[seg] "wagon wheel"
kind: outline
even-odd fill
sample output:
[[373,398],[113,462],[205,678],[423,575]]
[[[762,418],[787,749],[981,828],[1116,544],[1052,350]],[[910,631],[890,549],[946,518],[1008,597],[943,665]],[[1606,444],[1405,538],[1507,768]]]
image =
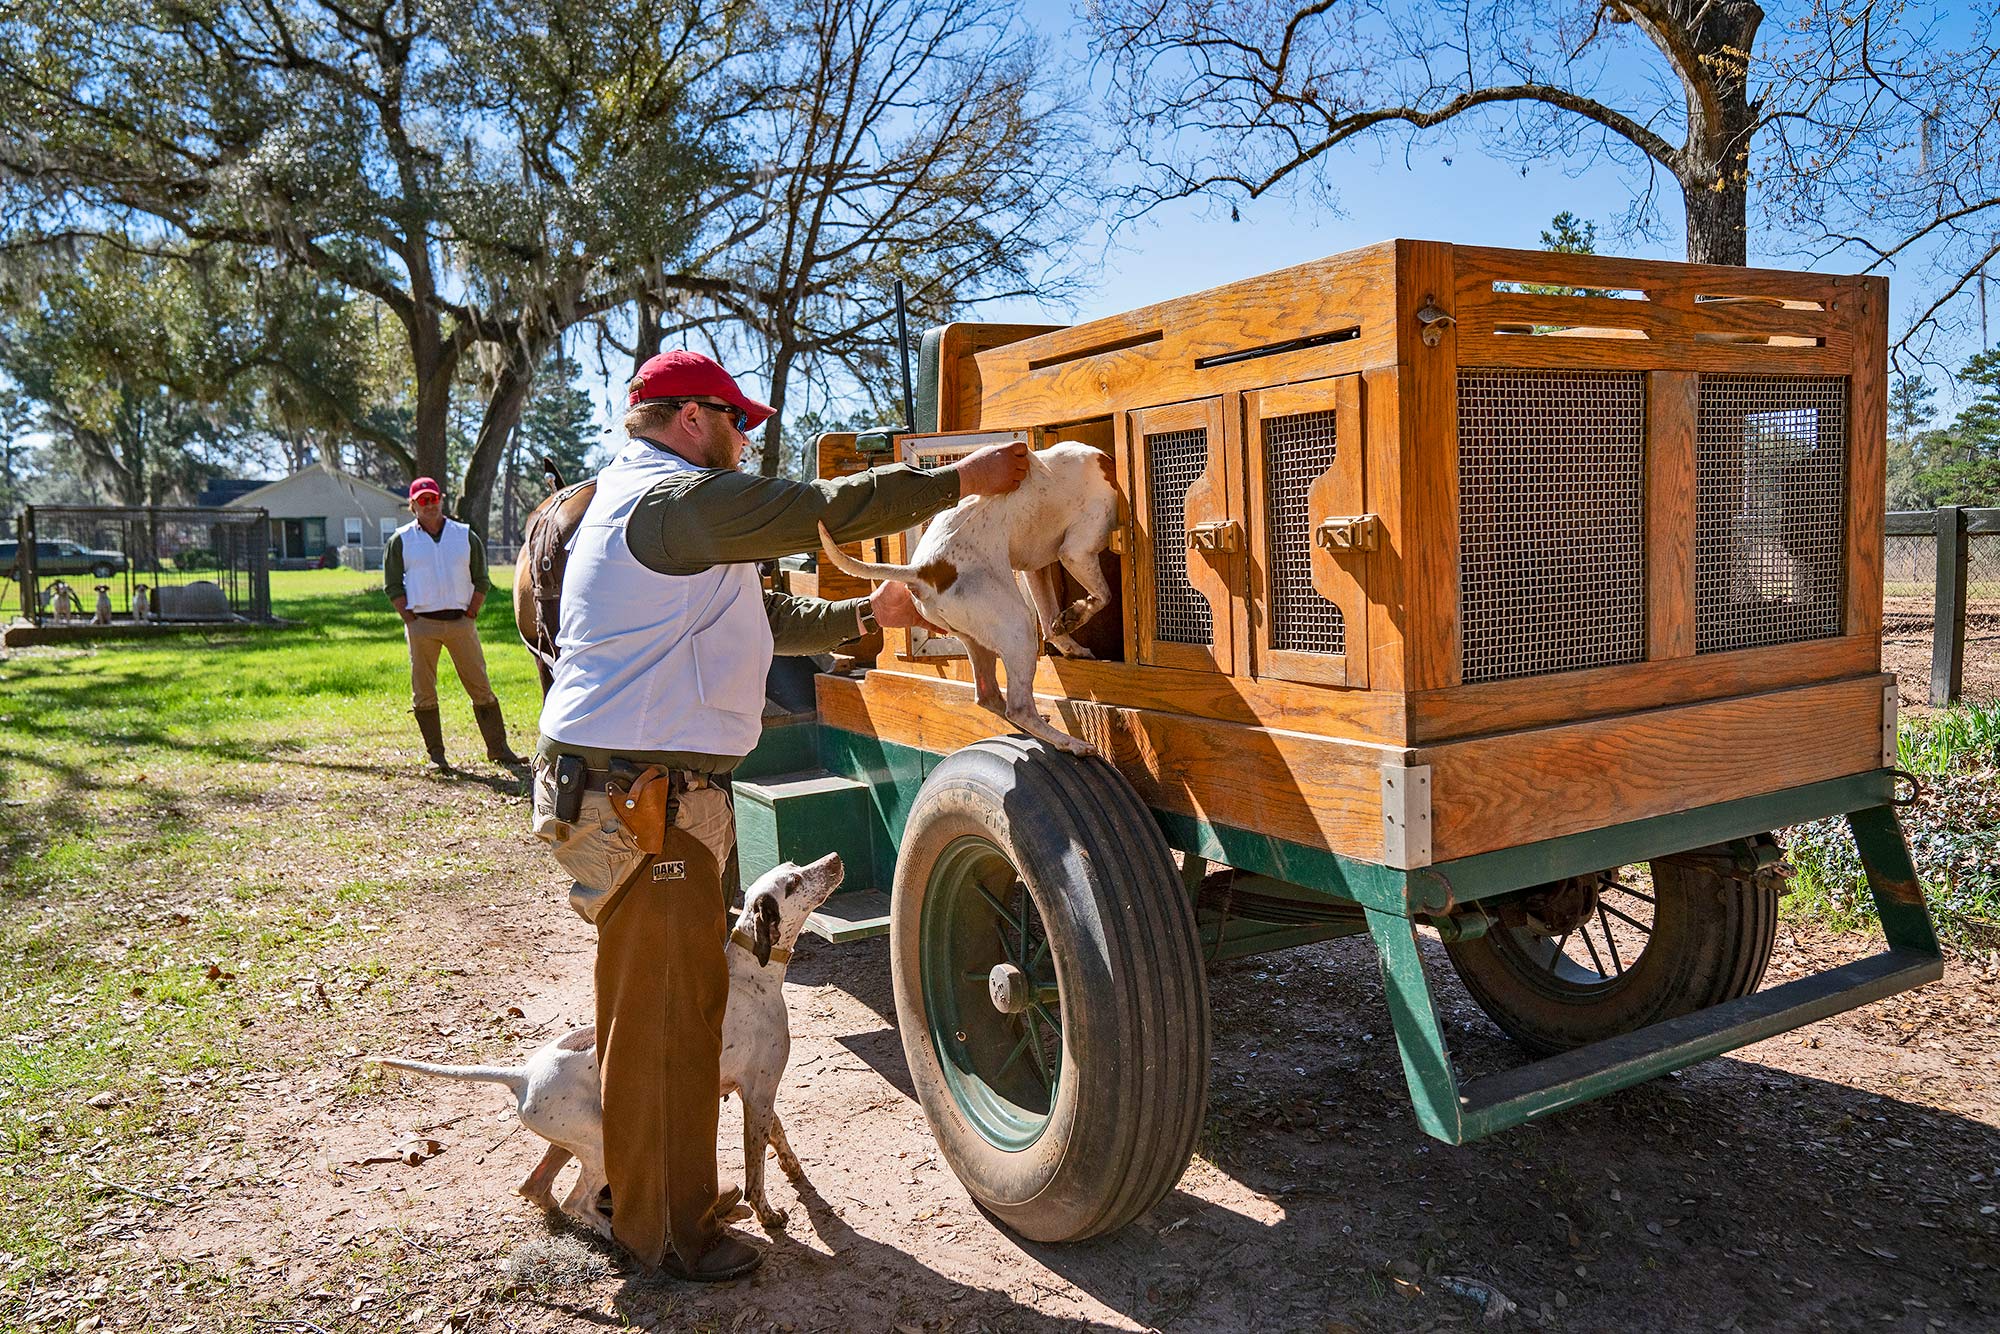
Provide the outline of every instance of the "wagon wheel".
[[1205,1109],[1209,1010],[1193,912],[1159,829],[1127,781],[1101,758],[1078,758],[1021,738],[996,738],[967,747],[943,761],[926,780],[907,821],[894,884],[890,943],[897,1015],[911,1076],[943,1155],[976,1200],[1009,1227],[1036,1241],[1075,1240],[1117,1229],[1157,1203],[1176,1184],[1192,1153]]
[[1628,866],[1537,887],[1497,904],[1498,922],[1483,937],[1446,946],[1453,964],[1475,1001],[1510,1037],[1539,1055],[1566,1050],[1751,993],[1761,981],[1775,939],[1779,877],[1741,874],[1721,855],[1698,853],[1651,861],[1649,886]]

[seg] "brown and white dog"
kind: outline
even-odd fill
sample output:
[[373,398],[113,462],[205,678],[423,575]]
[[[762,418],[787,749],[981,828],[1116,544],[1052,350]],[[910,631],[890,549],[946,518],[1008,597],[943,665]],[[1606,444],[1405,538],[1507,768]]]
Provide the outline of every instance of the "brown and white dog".
[[66,581],[58,579],[52,583],[50,590],[52,615],[57,625],[67,626],[80,607],[80,598]]
[[108,585],[95,585],[96,598],[95,613],[92,624],[102,626],[111,625],[112,608]]
[[[859,561],[839,551],[822,524],[821,537],[829,561],[854,577],[905,582],[925,616],[964,641],[973,667],[977,702],[1033,736],[1072,753],[1090,754],[1090,746],[1056,728],[1035,707],[1032,684],[1044,637],[1067,657],[1091,656],[1070,634],[1110,602],[1111,591],[1098,560],[1119,521],[1119,498],[1111,456],[1088,445],[1068,440],[1030,453],[1028,475],[1016,490],[1004,495],[967,498],[930,521],[907,565]],[[1058,611],[1057,564],[1079,582],[1085,595]],[[994,666],[1006,664],[1006,691],[1003,699]],[[1021,582],[1027,585],[1033,608],[1020,592]]]
[[[744,1108],[745,1194],[766,1229],[783,1229],[787,1215],[770,1205],[765,1186],[765,1149],[775,1149],[782,1169],[796,1181],[804,1172],[787,1141],[774,1102],[789,1055],[789,1025],[782,984],[794,945],[811,915],[839,885],[845,872],[837,853],[803,867],[785,862],[762,877],[749,889],[726,948],[730,982],[722,1034],[720,1097],[736,1091]],[[514,1095],[521,1124],[550,1143],[548,1151],[516,1191],[546,1209],[557,1208],[551,1187],[557,1173],[574,1157],[580,1174],[560,1206],[609,1239],[610,1221],[599,1207],[598,1192],[606,1184],[602,1145],[602,1114],[594,1025],[577,1028],[534,1051],[520,1067],[452,1066],[380,1057],[380,1065],[451,1079],[504,1084]]]

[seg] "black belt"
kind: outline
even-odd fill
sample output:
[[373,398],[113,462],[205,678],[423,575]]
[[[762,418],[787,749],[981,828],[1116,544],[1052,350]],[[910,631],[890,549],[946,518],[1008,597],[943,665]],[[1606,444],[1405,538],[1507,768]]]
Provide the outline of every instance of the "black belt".
[[420,618],[437,621],[456,621],[464,618],[467,613],[462,609],[452,609],[437,611],[422,611],[413,613]]
[[[584,783],[586,790],[601,790],[614,781],[625,785],[651,765],[628,761],[615,768],[603,769],[585,766]],[[659,766],[671,775],[680,775],[685,779],[700,779],[709,785],[726,791],[730,789],[733,775],[727,773],[718,774]]]

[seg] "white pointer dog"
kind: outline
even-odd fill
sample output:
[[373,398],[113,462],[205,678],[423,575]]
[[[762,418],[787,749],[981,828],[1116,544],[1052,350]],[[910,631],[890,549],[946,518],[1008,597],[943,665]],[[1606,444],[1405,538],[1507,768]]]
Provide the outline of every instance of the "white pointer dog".
[[[788,1143],[774,1103],[789,1055],[789,1027],[782,983],[794,946],[808,919],[840,884],[845,871],[836,853],[803,867],[785,862],[762,877],[749,890],[726,949],[730,981],[722,1037],[720,1097],[738,1092],[744,1107],[745,1190],[761,1224],[773,1230],[785,1227],[786,1214],[770,1205],[765,1186],[765,1148],[775,1148],[782,1169],[796,1181],[804,1171]],[[599,1207],[599,1190],[606,1185],[602,1145],[602,1112],[594,1027],[585,1025],[533,1051],[521,1067],[450,1066],[381,1057],[380,1065],[451,1079],[504,1084],[515,1095],[520,1122],[551,1146],[516,1191],[547,1210],[557,1208],[551,1188],[554,1178],[573,1156],[579,1163],[579,1176],[561,1205],[607,1239],[611,1237],[610,1221]]]
[[[1090,754],[1090,746],[1054,727],[1034,706],[1033,679],[1044,636],[1065,656],[1090,656],[1070,635],[1110,602],[1110,589],[1098,560],[1119,520],[1119,498],[1111,456],[1088,445],[1067,440],[1029,454],[1028,476],[1013,493],[967,498],[930,521],[907,565],[859,561],[839,551],[823,524],[820,531],[827,556],[837,568],[859,578],[904,581],[925,616],[964,641],[973,667],[977,702],[1038,739],[1073,753]],[[1058,612],[1057,563],[1081,584],[1085,595]],[[1004,701],[995,668],[999,660],[1007,666]],[[1016,572],[1021,572],[1035,607],[1022,598]]]

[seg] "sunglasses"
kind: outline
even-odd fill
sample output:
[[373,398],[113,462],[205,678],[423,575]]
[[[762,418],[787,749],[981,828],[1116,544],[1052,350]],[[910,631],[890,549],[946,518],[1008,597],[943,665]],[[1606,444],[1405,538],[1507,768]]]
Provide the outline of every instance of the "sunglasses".
[[696,406],[720,413],[729,418],[735,430],[740,433],[747,434],[750,424],[749,413],[730,405],[722,405],[699,400],[687,400]]

